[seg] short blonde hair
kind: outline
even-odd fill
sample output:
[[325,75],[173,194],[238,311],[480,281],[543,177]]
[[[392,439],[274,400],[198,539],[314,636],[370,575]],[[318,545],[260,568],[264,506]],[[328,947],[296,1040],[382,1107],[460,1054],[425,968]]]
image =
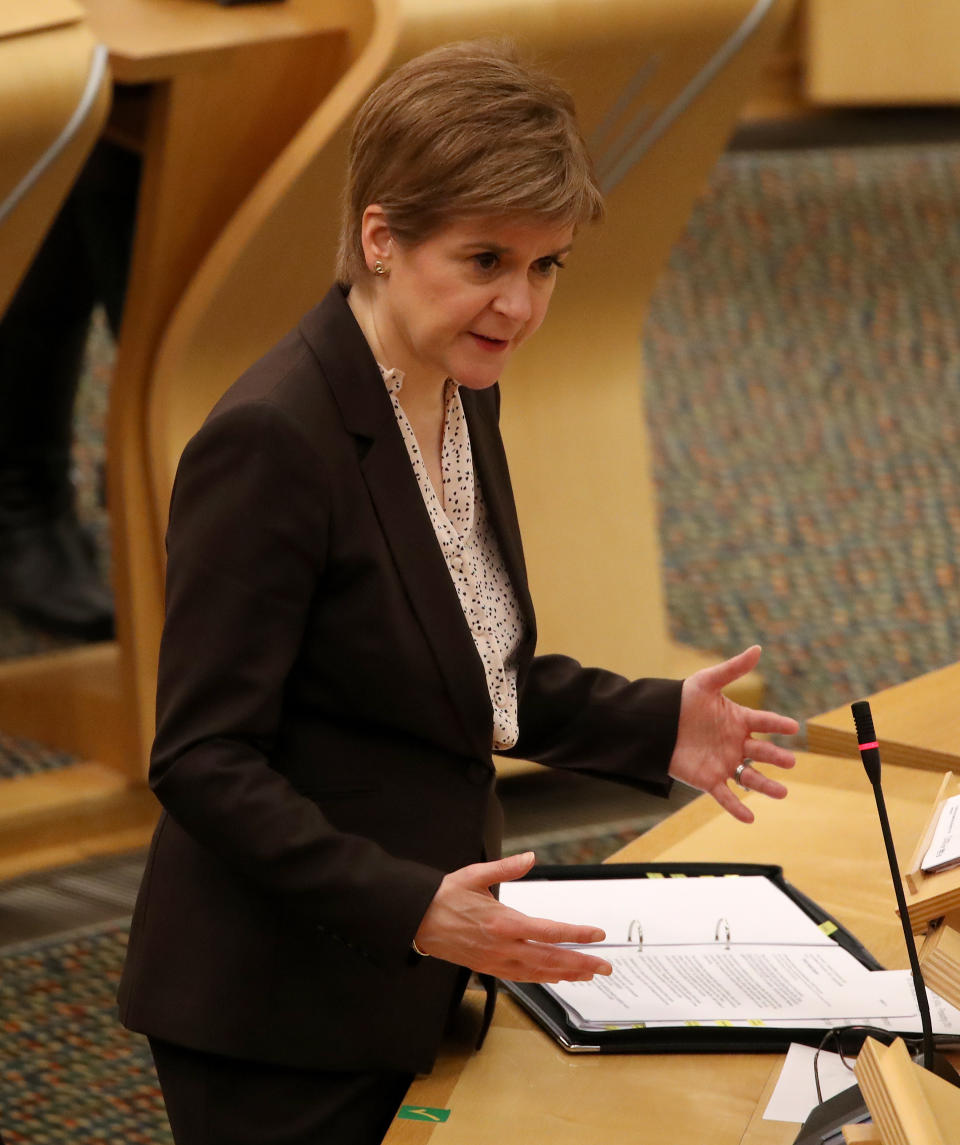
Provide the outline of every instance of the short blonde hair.
[[528,215],[541,222],[576,226],[602,218],[603,203],[586,145],[578,128],[572,97],[556,80],[524,63],[513,46],[497,40],[448,44],[406,62],[373,91],[359,111],[352,134],[337,267],[338,280],[348,285],[367,272],[361,237],[362,215],[369,204],[380,203],[395,239],[406,245],[416,245],[459,217]]

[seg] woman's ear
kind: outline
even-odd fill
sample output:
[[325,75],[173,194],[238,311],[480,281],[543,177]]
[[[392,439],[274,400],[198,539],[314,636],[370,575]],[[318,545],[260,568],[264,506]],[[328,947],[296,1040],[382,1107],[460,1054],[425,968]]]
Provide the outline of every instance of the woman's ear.
[[372,272],[377,264],[385,267],[389,267],[389,258],[392,251],[392,236],[385,212],[379,204],[371,204],[364,211],[361,223],[361,239],[367,268]]

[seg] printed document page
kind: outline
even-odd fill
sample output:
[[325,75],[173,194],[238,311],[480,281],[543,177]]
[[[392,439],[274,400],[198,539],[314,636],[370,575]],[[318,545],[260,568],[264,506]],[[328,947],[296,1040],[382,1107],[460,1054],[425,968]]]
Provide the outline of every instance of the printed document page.
[[960,794],[945,801],[940,813],[932,840],[922,862],[922,870],[927,871],[936,871],[950,868],[960,864]]
[[718,945],[605,951],[615,970],[610,977],[598,976],[588,982],[562,982],[547,987],[563,1004],[573,1025],[586,1029],[601,1029],[614,1025],[675,1020],[703,1022],[742,1019],[791,1021],[817,1018],[837,1024],[863,1014],[895,1014],[904,1010],[904,1001],[896,993],[886,992],[863,965],[837,944],[805,947],[754,946],[726,949]]
[[868,1015],[893,1019],[914,1009],[884,976],[873,975],[773,883],[762,875],[579,880],[534,880],[500,885],[501,901],[529,915],[604,927],[606,942],[582,948],[607,957],[615,973],[584,983],[562,983],[545,987],[562,1004],[572,1024],[584,1029],[695,1022],[741,1025],[832,1025]]

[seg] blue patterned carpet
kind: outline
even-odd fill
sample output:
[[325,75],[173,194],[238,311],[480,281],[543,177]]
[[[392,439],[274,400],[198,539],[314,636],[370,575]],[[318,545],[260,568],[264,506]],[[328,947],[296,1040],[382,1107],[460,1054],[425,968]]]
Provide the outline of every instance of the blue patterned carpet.
[[960,647],[960,149],[954,144],[727,155],[702,198],[656,295],[645,339],[648,409],[655,443],[666,581],[673,632],[681,640],[731,653],[756,640],[763,644],[771,705],[803,718],[957,659]]
[[63,938],[32,943],[0,952],[0,1128],[8,1145],[111,1145],[123,1143],[170,1145],[171,1140],[146,1040],[129,1035],[117,1022],[114,998],[126,942],[127,924],[117,923]]

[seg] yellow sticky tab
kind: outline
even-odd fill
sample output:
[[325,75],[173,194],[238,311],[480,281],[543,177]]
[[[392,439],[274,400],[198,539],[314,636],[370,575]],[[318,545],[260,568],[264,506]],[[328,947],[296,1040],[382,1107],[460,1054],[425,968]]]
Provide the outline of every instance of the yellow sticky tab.
[[686,874],[682,872],[673,873],[669,876],[672,878],[687,878]]
[[702,1024],[698,1021],[694,1020],[687,1020],[685,1023],[686,1026],[691,1027],[698,1027]]
[[836,932],[838,928],[836,924],[830,920],[826,920],[818,927],[828,936]]
[[761,1027],[766,1024],[761,1020],[757,1019],[753,1019],[749,1021],[750,1026]]
[[718,1020],[716,1024],[722,1027],[732,1027],[733,1023],[729,1020]]
[[657,879],[664,878],[664,874],[661,872],[648,872],[647,877],[651,879]]

